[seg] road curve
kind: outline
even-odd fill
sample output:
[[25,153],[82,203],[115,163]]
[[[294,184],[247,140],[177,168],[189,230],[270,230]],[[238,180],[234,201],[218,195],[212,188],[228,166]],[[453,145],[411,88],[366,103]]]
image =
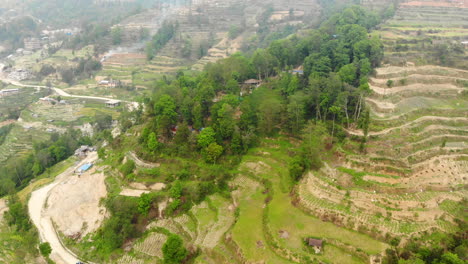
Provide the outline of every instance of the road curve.
[[[79,260],[74,253],[69,250],[62,244],[53,224],[51,217],[45,213],[45,208],[50,191],[56,186],[62,183],[67,177],[73,173],[75,166],[69,168],[64,172],[57,176],[54,182],[39,189],[33,192],[28,203],[28,209],[30,217],[32,221],[38,230],[41,242],[48,242],[52,249],[52,253],[50,256],[53,261],[58,264],[76,264]],[[85,163],[95,161],[97,157],[96,153],[92,153],[84,160],[80,162],[79,166]]]
[[22,87],[41,88],[41,89],[46,88],[50,88],[54,90],[55,92],[61,96],[76,98],[91,99],[106,101],[113,100],[118,100],[127,103],[132,103],[132,104],[137,106],[138,108],[138,103],[136,102],[129,101],[112,98],[101,97],[93,96],[88,96],[76,95],[70,94],[59,88],[54,87],[50,87],[38,85],[33,85],[23,84],[17,81],[12,80],[0,77],[0,81],[7,83],[9,83],[16,86]]

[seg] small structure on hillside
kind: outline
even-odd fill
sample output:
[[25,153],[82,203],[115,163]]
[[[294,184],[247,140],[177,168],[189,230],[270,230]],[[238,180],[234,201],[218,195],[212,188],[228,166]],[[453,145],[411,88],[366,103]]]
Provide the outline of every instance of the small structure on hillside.
[[94,152],[96,149],[94,147],[86,146],[88,145],[83,145],[75,151],[74,155],[80,158],[85,158],[90,152]]
[[307,238],[306,241],[307,245],[313,248],[316,254],[318,254],[322,252],[323,246],[323,240],[311,238]]
[[260,80],[252,79],[248,79],[250,80],[247,80],[243,83],[246,85],[254,86],[259,87],[257,86],[261,85],[262,81]]
[[119,106],[120,106],[121,102],[122,101],[116,100],[110,100],[106,102],[106,106],[110,108],[115,108]]
[[48,97],[44,97],[39,99],[40,101],[41,102],[47,104],[53,104],[53,105],[58,103],[58,101],[52,98]]
[[100,82],[99,80],[99,85],[102,86],[108,87],[111,88],[115,88],[117,85],[117,81],[111,80],[101,80]]
[[5,90],[0,90],[0,97],[2,97],[10,95],[19,93],[19,89],[3,89]]
[[87,163],[83,165],[76,170],[77,173],[81,174],[89,170],[93,165],[92,163]]

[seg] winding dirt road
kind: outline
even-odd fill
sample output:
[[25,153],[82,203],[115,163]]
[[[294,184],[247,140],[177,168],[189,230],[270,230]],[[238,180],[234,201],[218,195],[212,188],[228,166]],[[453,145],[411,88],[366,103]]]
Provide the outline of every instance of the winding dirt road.
[[[74,253],[69,250],[62,244],[51,219],[50,216],[45,215],[44,212],[49,194],[52,189],[66,180],[73,172],[76,167],[71,167],[58,176],[56,178],[54,182],[39,189],[33,192],[32,193],[28,205],[29,214],[39,233],[40,239],[43,242],[49,242],[52,249],[51,259],[58,264],[76,264],[79,260]],[[85,163],[94,162],[97,158],[97,153],[91,153],[88,157],[79,163],[78,167]]]
[[[118,100],[122,102],[131,104],[135,109],[137,109],[140,103],[112,98],[100,97],[94,96],[90,96],[76,95],[70,94],[59,88],[53,87],[50,89],[53,89],[58,95],[66,97],[79,98],[87,99],[91,99],[105,101],[114,100]],[[39,88],[41,89],[50,88],[46,86],[36,85],[31,85],[23,84],[17,81],[11,80],[6,78],[2,78],[0,75],[0,81],[7,83],[9,83],[16,86],[22,87]]]

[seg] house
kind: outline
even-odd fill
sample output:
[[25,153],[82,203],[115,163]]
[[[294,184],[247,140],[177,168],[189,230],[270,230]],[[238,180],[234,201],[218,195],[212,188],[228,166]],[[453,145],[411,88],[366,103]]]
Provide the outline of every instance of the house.
[[106,80],[101,80],[100,82],[99,80],[99,85],[104,86],[105,86],[109,85],[110,81]]
[[318,254],[322,252],[323,246],[323,241],[319,239],[309,238],[306,240],[307,245],[313,248],[316,254]]
[[48,104],[50,104],[54,105],[58,103],[58,101],[52,98],[48,97],[46,97],[38,99],[40,100],[40,102]]
[[99,85],[102,86],[110,87],[111,88],[115,88],[117,86],[117,82],[112,80],[108,81],[110,80],[101,80],[100,82],[99,80]]
[[110,108],[115,108],[119,106],[120,106],[121,102],[122,101],[114,100],[110,100],[106,102],[106,106]]
[[95,148],[85,145],[83,145],[75,151],[74,155],[80,158],[85,158],[88,154],[89,153],[95,151]]
[[19,89],[6,89],[4,90],[0,90],[0,97],[2,97],[14,94],[19,93]]
[[247,80],[243,83],[246,85],[249,85],[258,87],[262,82],[261,80],[251,79]]

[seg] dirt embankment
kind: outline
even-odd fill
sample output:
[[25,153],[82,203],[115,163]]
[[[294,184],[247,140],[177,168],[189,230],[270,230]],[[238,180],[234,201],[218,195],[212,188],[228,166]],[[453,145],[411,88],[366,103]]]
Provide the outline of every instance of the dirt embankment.
[[[84,196],[88,195],[92,197],[96,197],[94,193],[95,189],[94,179],[87,179],[93,183],[88,189],[82,189],[84,184],[75,184],[72,193],[62,192],[60,190],[69,186],[70,178],[74,177],[74,171],[76,167],[71,167],[55,178],[54,182],[39,189],[33,192],[28,203],[29,214],[32,221],[38,230],[41,242],[50,242],[52,250],[51,259],[58,264],[68,264],[78,262],[78,258],[62,244],[54,225],[54,221],[61,220],[57,222],[66,221],[62,219],[67,219],[73,222],[72,226],[74,226],[74,219],[66,216],[70,214],[67,206],[64,204],[75,199],[80,200]],[[77,166],[97,160],[97,153],[92,153]],[[65,196],[62,200],[52,199],[48,201],[49,195],[56,192],[60,192]],[[48,211],[52,212],[58,207],[65,211],[56,211],[62,215],[51,216]],[[80,209],[81,203],[73,203]],[[98,225],[95,221],[92,225]],[[101,188],[96,188],[98,190]]]
[[95,173],[94,169],[80,176],[76,174],[72,175],[51,191],[47,201],[47,206],[46,215],[51,217],[58,230],[67,236],[74,237],[81,237],[98,229],[105,217],[106,213],[105,207],[99,204],[100,200],[106,196],[107,192],[104,180],[105,178],[103,173]]

